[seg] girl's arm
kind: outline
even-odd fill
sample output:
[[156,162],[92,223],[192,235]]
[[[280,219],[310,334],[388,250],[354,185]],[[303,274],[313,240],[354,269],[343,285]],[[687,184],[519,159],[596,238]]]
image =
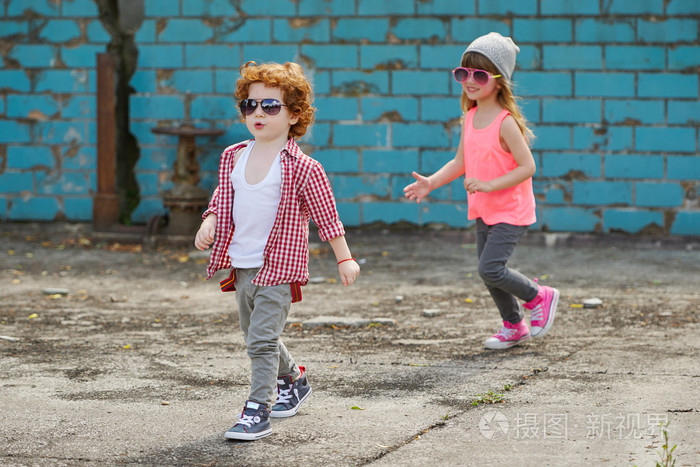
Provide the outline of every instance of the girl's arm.
[[411,200],[415,200],[419,203],[433,190],[453,181],[460,176],[464,174],[464,160],[463,137],[464,127],[462,124],[462,133],[460,137],[458,148],[454,158],[448,162],[436,172],[428,178],[412,171],[412,175],[417,181],[409,185],[404,188],[405,197]]
[[356,261],[352,257],[351,253],[346,241],[345,237],[342,235],[329,240],[329,243],[335,255],[338,262],[339,273],[343,285],[347,286],[352,284],[358,276],[360,272],[360,268]]
[[515,169],[493,180],[485,181],[474,178],[466,178],[464,184],[465,188],[469,193],[480,192],[489,192],[501,190],[513,187],[521,183],[534,175],[536,168],[535,162],[530,150],[525,139],[512,116],[507,116],[501,125],[500,136],[505,145],[504,149],[512,154],[517,165]]

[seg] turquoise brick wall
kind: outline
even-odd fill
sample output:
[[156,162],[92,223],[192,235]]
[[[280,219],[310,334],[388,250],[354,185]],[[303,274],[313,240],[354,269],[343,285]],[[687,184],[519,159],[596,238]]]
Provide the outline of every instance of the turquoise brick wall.
[[[521,104],[537,135],[532,151],[538,166],[534,185],[539,208],[536,229],[548,231],[683,235],[700,235],[700,159],[698,135],[700,123],[700,2],[689,0],[308,0],[232,1],[144,0],[144,19],[135,35],[139,66],[131,81],[131,129],[142,151],[136,168],[142,199],[132,219],[144,223],[163,211],[160,194],[171,186],[170,175],[177,143],[176,137],[152,134],[152,127],[178,125],[186,118],[198,126],[224,129],[222,137],[198,139],[203,188],[214,187],[220,149],[249,135],[238,119],[232,94],[240,65],[248,61],[298,61],[315,83],[317,122],[299,143],[325,166],[335,191],[342,218],[350,226],[380,222],[439,223],[458,228],[468,227],[465,195],[459,180],[435,192],[420,206],[403,200],[402,191],[413,169],[429,175],[454,155],[459,135],[459,87],[449,75],[467,44],[477,36],[494,30],[513,37],[521,48],[514,79]],[[89,221],[96,187],[95,54],[104,51],[111,38],[98,19],[93,0],[6,0],[0,3],[0,178],[0,220],[60,220]]]

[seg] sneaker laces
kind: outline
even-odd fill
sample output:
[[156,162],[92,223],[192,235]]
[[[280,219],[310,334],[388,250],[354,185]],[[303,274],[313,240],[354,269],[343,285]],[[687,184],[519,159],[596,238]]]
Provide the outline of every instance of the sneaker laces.
[[250,415],[247,415],[243,413],[240,418],[236,425],[244,425],[248,427],[251,427],[254,423],[254,416]]
[[517,329],[512,329],[506,328],[504,325],[499,331],[496,336],[502,336],[505,340],[509,340],[510,338],[514,336],[517,331]]
[[282,389],[281,385],[285,384],[285,380],[278,380],[278,392],[277,397],[276,404],[282,404],[290,402],[292,398],[292,394],[290,394],[293,386],[294,385],[290,385],[287,389]]
[[543,308],[541,304],[538,304],[535,308],[531,310],[531,320],[540,321],[544,320],[544,312]]

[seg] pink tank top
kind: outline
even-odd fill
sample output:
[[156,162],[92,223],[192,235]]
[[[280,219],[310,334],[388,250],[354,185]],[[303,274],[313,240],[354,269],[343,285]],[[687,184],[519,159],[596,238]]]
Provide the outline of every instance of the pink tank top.
[[[500,130],[502,122],[510,113],[504,109],[499,114],[485,129],[474,129],[473,122],[476,106],[468,111],[464,120],[464,158],[465,174],[466,178],[473,177],[486,181],[494,179],[505,174],[516,168],[517,164],[511,153],[505,151],[500,144]],[[534,224],[536,220],[534,195],[532,187],[532,177],[511,188],[487,193],[478,192],[468,195],[468,220],[479,218],[487,225],[502,223],[521,226]]]

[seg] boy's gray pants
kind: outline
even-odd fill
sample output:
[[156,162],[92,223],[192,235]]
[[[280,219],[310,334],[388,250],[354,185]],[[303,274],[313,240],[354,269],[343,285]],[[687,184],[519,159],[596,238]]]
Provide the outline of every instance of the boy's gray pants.
[[260,268],[242,269],[237,268],[235,287],[240,319],[240,327],[243,332],[248,354],[251,361],[251,391],[248,399],[271,407],[276,401],[277,376],[292,375],[293,380],[300,376],[300,371],[280,338],[286,322],[292,299],[290,284],[284,284],[273,286],[257,286],[251,282]]
[[485,283],[500,313],[502,320],[515,324],[519,323],[523,318],[523,312],[518,301],[518,298],[527,303],[537,297],[538,287],[536,283],[517,271],[506,266],[517,244],[527,230],[528,226],[516,226],[504,223],[492,225],[486,225],[480,218],[476,220],[477,232],[477,250],[479,261],[478,271],[480,276]]

